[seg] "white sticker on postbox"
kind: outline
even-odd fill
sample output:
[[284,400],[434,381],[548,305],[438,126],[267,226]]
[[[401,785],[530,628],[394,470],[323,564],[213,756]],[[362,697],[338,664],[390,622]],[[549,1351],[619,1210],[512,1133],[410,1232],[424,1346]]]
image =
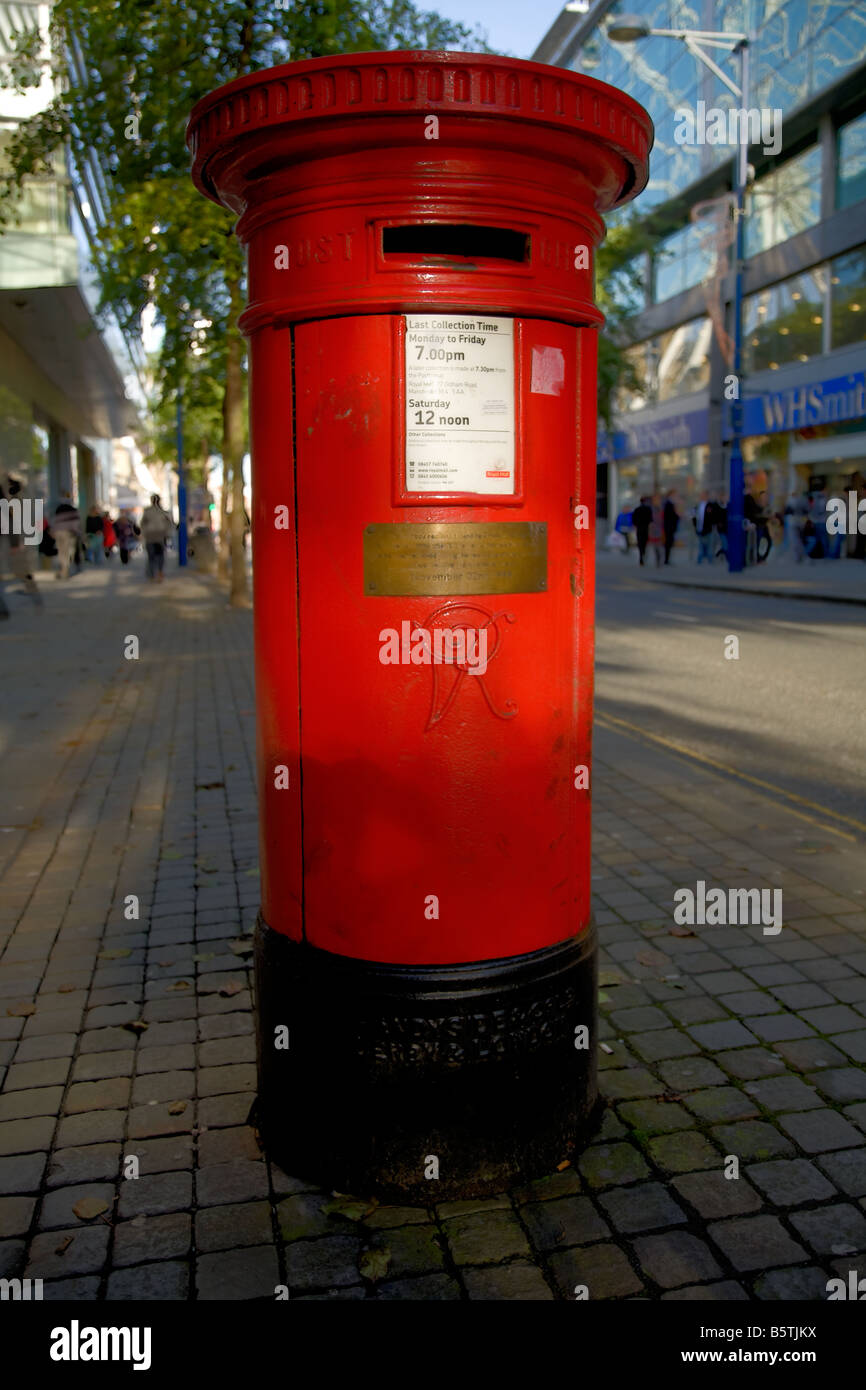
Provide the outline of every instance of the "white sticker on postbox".
[[409,492],[497,494],[515,494],[514,320],[506,317],[468,317],[455,315],[405,315],[405,487]]

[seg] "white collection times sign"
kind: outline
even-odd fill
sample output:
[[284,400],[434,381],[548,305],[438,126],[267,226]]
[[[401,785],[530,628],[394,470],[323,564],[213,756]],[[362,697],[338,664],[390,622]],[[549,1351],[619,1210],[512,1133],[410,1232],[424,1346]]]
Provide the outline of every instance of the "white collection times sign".
[[405,485],[408,492],[515,494],[514,322],[512,318],[417,315],[405,315]]

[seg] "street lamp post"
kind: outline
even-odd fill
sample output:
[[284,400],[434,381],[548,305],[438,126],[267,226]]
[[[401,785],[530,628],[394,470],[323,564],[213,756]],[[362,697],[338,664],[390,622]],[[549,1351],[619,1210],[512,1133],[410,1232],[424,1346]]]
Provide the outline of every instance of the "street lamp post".
[[176,435],[178,485],[177,493],[178,505],[178,567],[185,567],[187,563],[187,497],[184,470],[183,439],[183,413],[182,388],[179,384],[177,398]]
[[[735,190],[736,218],[734,252],[733,356],[732,365],[737,394],[732,402],[727,521],[727,558],[730,572],[742,572],[745,561],[744,500],[744,469],[742,451],[742,326],[743,274],[745,242],[745,201],[748,178],[748,145],[741,139],[738,149],[735,173]],[[687,49],[723,82],[748,112],[750,84],[749,37],[746,33],[652,28],[640,16],[622,15],[607,28],[607,38],[617,42],[629,42],[648,37],[667,37],[683,41]],[[739,87],[707,52],[707,48],[723,49],[730,54],[740,53],[740,82]]]

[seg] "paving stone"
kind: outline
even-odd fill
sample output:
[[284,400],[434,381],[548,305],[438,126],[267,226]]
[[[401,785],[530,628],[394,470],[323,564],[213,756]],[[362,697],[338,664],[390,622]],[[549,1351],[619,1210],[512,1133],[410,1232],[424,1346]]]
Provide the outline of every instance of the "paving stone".
[[652,1100],[644,1100],[620,1104],[617,1111],[630,1127],[648,1134],[659,1133],[668,1133],[691,1126],[693,1122],[685,1110],[677,1103],[668,1103]]
[[15,1119],[24,1119],[48,1115],[56,1115],[63,1093],[63,1087],[41,1087],[31,1090],[18,1090],[0,1096],[0,1123]]
[[728,1080],[726,1076],[712,1060],[698,1056],[662,1062],[659,1067],[659,1072],[666,1084],[675,1092],[686,1092],[709,1086],[723,1084]]
[[776,1044],[774,1048],[793,1069],[803,1072],[809,1072],[820,1068],[845,1066],[847,1062],[845,1055],[825,1039],[818,1037],[804,1039],[784,1040]]
[[95,1276],[84,1277],[62,1280],[53,1280],[43,1284],[43,1300],[48,1301],[76,1302],[87,1301],[96,1301],[98,1297],[100,1279]]
[[[604,1208],[616,1232],[627,1233],[646,1231],[661,1227],[676,1225],[687,1221],[687,1216],[662,1185],[657,1183],[647,1183],[606,1192],[599,1199],[600,1205]],[[610,1234],[604,1229],[602,1235]]]
[[196,1063],[195,1045],[188,1043],[141,1048],[139,1051],[136,1070],[138,1076],[175,1070],[181,1071],[194,1068]]
[[661,1296],[661,1301],[706,1301],[711,1302],[736,1301],[749,1301],[749,1297],[744,1289],[733,1281],[724,1281],[716,1283],[688,1286],[667,1292]]
[[809,1074],[805,1078],[808,1083],[815,1086],[830,1099],[842,1102],[866,1099],[866,1068],[843,1067]]
[[769,1266],[799,1263],[806,1258],[806,1251],[788,1235],[778,1218],[770,1216],[754,1216],[711,1224],[708,1228],[708,1234],[737,1270],[765,1269]]
[[643,1032],[658,1029],[669,1028],[669,1020],[666,1014],[660,1009],[654,1006],[646,1006],[627,1009],[617,1009],[609,1014],[610,1021],[617,1033]]
[[64,1106],[64,1113],[68,1115],[103,1109],[122,1109],[126,1107],[130,1092],[130,1080],[124,1076],[103,1081],[74,1083],[69,1088]]
[[[296,1295],[292,1301],[353,1301],[366,1299],[366,1291],[363,1285],[357,1285],[342,1289],[331,1289],[325,1293]],[[420,1286],[425,1283],[425,1279],[411,1280],[389,1286],[398,1290],[414,1290],[416,1286]],[[402,1301],[414,1299],[423,1299],[427,1296],[421,1291],[396,1295],[395,1301]],[[447,1279],[447,1276],[427,1276],[433,1286],[437,1280]],[[429,1297],[437,1297],[432,1292]],[[458,1289],[458,1299],[460,1294]]]
[[113,1255],[113,1265],[123,1266],[147,1262],[155,1262],[177,1258],[185,1258],[189,1252],[191,1243],[191,1216],[187,1213],[178,1212],[163,1215],[139,1216],[129,1221],[119,1222],[115,1228]]
[[627,1068],[622,1070],[604,1071],[600,1079],[600,1089],[603,1095],[612,1099],[630,1099],[658,1095],[663,1088],[655,1077],[648,1071],[642,1068]]
[[753,1164],[747,1170],[748,1177],[778,1207],[792,1207],[808,1201],[820,1201],[835,1194],[834,1188],[814,1165],[803,1159],[793,1159]]
[[773,1043],[783,1040],[806,1038],[813,1035],[813,1030],[797,1015],[789,1013],[781,1013],[760,1017],[755,1017],[745,1020],[753,1032],[766,1041]]
[[831,1004],[825,1007],[811,1008],[801,1015],[817,1032],[825,1034],[834,1034],[863,1028],[863,1017],[844,1004]]
[[196,1180],[198,1205],[202,1207],[262,1198],[268,1196],[268,1179],[266,1166],[263,1162],[240,1159],[220,1164],[215,1164],[199,1171]]
[[254,1035],[248,1031],[241,1035],[233,1035],[202,1042],[199,1046],[199,1064],[203,1067],[217,1067],[229,1064],[254,1062],[256,1054]]
[[629,1036],[630,1043],[644,1060],[651,1062],[697,1053],[699,1049],[695,1042],[684,1033],[676,1029],[665,1029]]
[[541,1251],[549,1251],[558,1247],[584,1244],[609,1237],[610,1231],[587,1197],[571,1196],[553,1200],[530,1203],[521,1208],[521,1213],[533,1242]]
[[848,1032],[833,1034],[833,1041],[840,1050],[848,1057],[857,1062],[866,1063],[866,1029],[858,1032]]
[[749,1080],[778,1075],[784,1070],[784,1062],[781,1056],[774,1056],[769,1049],[752,1048],[739,1051],[717,1053],[715,1060],[730,1074],[740,1079]]
[[575,1300],[575,1287],[586,1287],[590,1300],[621,1298],[643,1291],[644,1285],[632,1268],[623,1250],[611,1243],[601,1243],[582,1248],[575,1247],[552,1255],[549,1263],[558,1288],[565,1299]]
[[772,993],[787,1008],[797,1010],[833,1003],[832,995],[812,981],[799,984],[778,986],[773,988]]
[[162,1261],[157,1263],[138,1265],[113,1272],[108,1279],[106,1297],[108,1301],[136,1302],[141,1301],[184,1301],[188,1298],[190,1281],[188,1264],[176,1261]]
[[188,1135],[180,1135],[147,1140],[127,1141],[124,1150],[125,1155],[135,1155],[139,1160],[139,1170],[142,1176],[159,1173],[193,1168],[192,1138]]
[[513,1213],[502,1211],[492,1211],[452,1219],[443,1227],[452,1257],[457,1264],[480,1265],[495,1263],[517,1256],[531,1257],[531,1252],[522,1228]]
[[253,1092],[256,1087],[256,1067],[250,1064],[238,1064],[236,1065],[200,1068],[198,1072],[198,1094],[202,1097],[236,1093],[244,1091]]
[[12,1195],[33,1193],[38,1191],[41,1184],[43,1173],[47,1163],[47,1153],[33,1153],[0,1158],[0,1193]]
[[99,1272],[105,1264],[110,1231],[108,1226],[101,1224],[66,1229],[38,1234],[32,1241],[24,1277],[50,1279]]
[[135,1036],[124,1028],[114,1027],[83,1033],[80,1038],[80,1055],[88,1055],[99,1052],[124,1051],[130,1047],[130,1040]]
[[675,999],[665,1002],[664,1006],[666,1013],[681,1025],[696,1024],[729,1018],[729,1008],[724,1004],[709,996],[699,996],[694,998]]
[[837,1188],[851,1196],[858,1197],[866,1196],[866,1150],[861,1148],[842,1151],[818,1156],[816,1161]]
[[[525,1188],[516,1190],[514,1194],[515,1200],[521,1204],[537,1201],[544,1201],[563,1196],[576,1195],[584,1189],[584,1182],[577,1170],[572,1167],[534,1181]],[[442,1215],[442,1204],[437,1209],[437,1214]]]
[[186,1210],[192,1205],[192,1176],[188,1173],[166,1173],[127,1180],[121,1183],[118,1213],[119,1219],[128,1219],[140,1215],[150,1216]]
[[105,1216],[108,1221],[112,1220],[115,1192],[114,1183],[79,1183],[74,1185],[61,1187],[46,1194],[42,1203],[39,1218],[39,1230],[78,1226],[90,1226],[101,1220],[99,1216],[83,1220],[72,1210],[81,1200],[91,1198],[105,1203]]
[[66,1056],[47,1060],[17,1062],[9,1067],[4,1084],[5,1093],[34,1088],[61,1085],[65,1082],[70,1066],[70,1058]]
[[285,1248],[286,1274],[291,1293],[318,1289],[328,1290],[357,1284],[360,1278],[358,1264],[362,1241],[358,1235],[340,1235],[311,1240],[297,1240]]
[[[429,1274],[419,1277],[397,1281],[389,1281],[377,1285],[376,1294],[377,1301],[456,1301],[462,1298],[459,1286],[451,1276],[446,1274]],[[475,1276],[484,1277],[497,1271],[478,1270],[468,1272]],[[491,1293],[489,1297],[521,1297],[520,1293],[508,1294],[499,1294]],[[364,1297],[363,1291],[347,1290],[343,1294],[351,1293],[356,1296]],[[539,1273],[533,1269],[533,1274]]]
[[277,1210],[277,1217],[283,1240],[287,1242],[338,1233],[337,1224],[330,1214],[334,1199],[329,1194],[305,1193],[292,1196],[279,1203]]
[[261,1155],[253,1129],[248,1126],[237,1126],[200,1133],[198,1151],[198,1162],[200,1167],[205,1167],[215,1163],[221,1163],[241,1158],[252,1159],[259,1159]]
[[718,1170],[695,1172],[676,1178],[671,1184],[672,1188],[698,1211],[703,1220],[719,1219],[725,1217],[748,1214],[760,1209],[763,1204],[762,1199],[742,1176],[736,1179],[726,1177],[724,1171]]
[[245,1246],[265,1245],[273,1240],[270,1205],[265,1202],[249,1202],[240,1204],[217,1206],[198,1212],[196,1216],[196,1245],[199,1252],[211,1252]]
[[692,1093],[686,1097],[685,1103],[690,1111],[709,1123],[724,1121],[745,1120],[759,1113],[757,1108],[743,1091],[731,1086],[719,1086]]
[[814,1087],[806,1085],[799,1077],[786,1074],[778,1077],[749,1083],[744,1087],[745,1091],[767,1109],[775,1113],[787,1111],[800,1111],[820,1107],[822,1102]]
[[158,1103],[192,1099],[195,1094],[195,1072],[170,1070],[166,1072],[137,1076],[133,1084],[132,1101],[133,1106],[141,1106],[153,1101]]
[[25,1262],[26,1247],[25,1240],[9,1240],[0,1241],[0,1278],[16,1278],[22,1276]]
[[87,1054],[76,1059],[71,1079],[76,1082],[104,1080],[115,1077],[131,1077],[135,1055],[132,1049],[123,1051],[99,1052]]
[[5,1239],[28,1234],[36,1202],[35,1197],[19,1196],[0,1197],[0,1238]]
[[203,1128],[209,1129],[242,1125],[246,1123],[249,1116],[253,1098],[249,1092],[203,1099],[198,1102],[197,1111],[199,1123]]
[[55,1150],[48,1171],[46,1181],[48,1187],[64,1187],[70,1184],[106,1179],[115,1180],[120,1167],[121,1149],[118,1143],[105,1143]]
[[775,1270],[757,1279],[754,1288],[755,1298],[766,1301],[825,1301],[827,1297],[827,1277],[825,1273],[813,1266],[807,1268]]
[[759,965],[745,968],[745,972],[760,986],[770,988],[779,985],[798,983],[803,982],[803,974],[789,965],[779,964],[777,965]]
[[21,1040],[15,1051],[15,1060],[19,1063],[58,1058],[70,1058],[75,1048],[77,1034],[71,1033],[55,1034],[38,1035]]
[[53,1116],[4,1121],[0,1129],[0,1155],[18,1155],[45,1149],[50,1145],[56,1121]]
[[554,1296],[539,1269],[528,1263],[518,1261],[507,1265],[482,1269],[467,1268],[463,1273],[463,1281],[471,1301],[554,1301]]
[[675,1231],[662,1234],[638,1238],[633,1243],[635,1252],[643,1270],[655,1283],[666,1289],[710,1279],[717,1279],[722,1275],[722,1271],[708,1246],[690,1233]]
[[806,1153],[816,1153],[862,1145],[863,1137],[848,1121],[836,1112],[828,1109],[821,1109],[795,1114],[787,1114],[780,1117],[779,1124]]
[[135,1107],[129,1111],[129,1140],[130,1146],[142,1140],[165,1135],[187,1133],[193,1128],[194,1110],[194,1103],[190,1100],[180,1114],[170,1114],[172,1102],[155,1103],[139,1107]]
[[378,1206],[369,1215],[364,1218],[364,1226],[368,1229],[387,1229],[412,1224],[425,1224],[430,1221],[432,1213],[425,1208],[415,1207]]
[[637,1149],[625,1142],[591,1147],[583,1153],[579,1161],[579,1171],[588,1186],[592,1188],[603,1188],[639,1180],[649,1175],[649,1169]]
[[815,1210],[792,1213],[790,1221],[801,1237],[817,1255],[842,1255],[853,1254],[866,1249],[866,1217],[852,1204],[836,1204]]
[[662,1170],[671,1173],[679,1173],[721,1166],[723,1160],[720,1154],[704,1136],[693,1131],[684,1131],[676,1134],[655,1138],[649,1141],[647,1148],[650,1157]]
[[710,1132],[726,1154],[736,1155],[742,1162],[752,1160],[766,1159],[776,1155],[794,1154],[794,1146],[774,1126],[762,1121],[748,1121],[736,1124],[717,1126]]
[[862,1103],[851,1105],[845,1107],[845,1115],[849,1120],[858,1125],[860,1129],[866,1132],[866,1104]]
[[735,1015],[745,1020],[749,1027],[749,1019],[763,1015],[777,1013],[780,1009],[780,1002],[769,994],[753,989],[740,991],[726,995],[724,1002]]
[[689,1026],[688,1032],[700,1047],[713,1052],[723,1049],[745,1047],[756,1044],[755,1035],[735,1018],[726,1021],[709,1023]]
[[[375,1232],[370,1242],[370,1248],[388,1251],[390,1256],[387,1274],[390,1279],[400,1279],[443,1270],[444,1259],[436,1227],[431,1224],[421,1225],[413,1224]],[[476,1219],[480,1221],[488,1218],[480,1216],[476,1218],[457,1218],[463,1220]],[[453,1229],[453,1221],[447,1229]]]

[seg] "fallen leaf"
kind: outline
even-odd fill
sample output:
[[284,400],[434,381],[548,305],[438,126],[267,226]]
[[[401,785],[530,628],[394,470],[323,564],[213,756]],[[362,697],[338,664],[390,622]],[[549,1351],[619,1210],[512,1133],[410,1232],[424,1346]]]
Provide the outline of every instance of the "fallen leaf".
[[163,850],[160,857],[164,860],[178,860],[186,857],[183,853],[171,850]]
[[36,1013],[36,1003],[26,1002],[7,1007],[7,1016],[16,1017],[27,1017]]
[[229,947],[232,952],[237,955],[242,956],[251,954],[254,949],[253,941],[248,938],[246,939],[229,941]]
[[132,952],[130,948],[114,948],[98,952],[97,960],[110,960],[126,958],[130,956]]
[[241,982],[232,980],[228,982],[219,989],[219,994],[225,997],[231,997],[243,991],[245,987]]
[[696,934],[689,928],[687,926],[676,924],[670,928],[669,933],[670,934],[677,937],[691,937]]
[[667,966],[670,962],[668,957],[662,953],[651,948],[637,952],[635,958],[637,962],[646,967],[656,969],[662,966]]
[[330,1217],[338,1217],[354,1222],[361,1221],[375,1210],[377,1204],[373,1202],[348,1198],[343,1198],[327,1203],[325,1210]]
[[141,1019],[137,1019],[121,1025],[125,1030],[140,1034],[148,1029],[150,1025],[147,1021]]
[[391,1253],[389,1247],[366,1250],[362,1255],[359,1264],[359,1271],[362,1276],[372,1282],[379,1280],[387,1273],[391,1258]]
[[61,1240],[59,1244],[55,1249],[55,1253],[59,1255],[63,1255],[73,1242],[74,1237],[68,1236]]
[[215,954],[214,952],[206,952],[204,953],[197,953],[192,958],[194,962],[200,963],[208,961],[213,959]]
[[73,1206],[72,1211],[80,1220],[91,1220],[108,1210],[108,1203],[94,1197],[86,1197],[81,1199]]
[[58,993],[69,993],[74,992],[77,986],[73,984],[66,984],[58,986]]
[[571,1162],[568,1158],[557,1165],[556,1171],[561,1172],[567,1169],[571,1166]]
[[170,1103],[167,1108],[169,1115],[180,1115],[187,1109],[187,1101],[178,1100]]
[[167,991],[183,991],[191,988],[191,982],[187,980],[181,979],[172,982],[166,986]]
[[260,869],[257,867],[245,871],[245,876],[253,876],[260,877]]
[[161,960],[156,962],[157,966],[161,968],[167,968],[171,966],[175,963],[173,959],[167,959],[165,960]]

